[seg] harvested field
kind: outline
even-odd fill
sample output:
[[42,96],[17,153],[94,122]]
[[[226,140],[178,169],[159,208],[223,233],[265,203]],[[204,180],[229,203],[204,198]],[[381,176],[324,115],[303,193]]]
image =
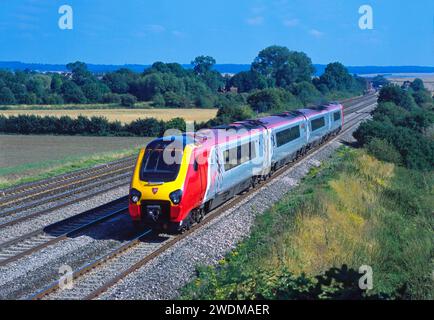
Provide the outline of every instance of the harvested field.
[[217,109],[167,109],[163,108],[161,109],[99,109],[77,110],[2,110],[0,113],[7,116],[13,115],[26,114],[44,116],[53,116],[57,117],[64,116],[68,116],[75,118],[80,115],[88,117],[97,116],[102,116],[107,118],[108,120],[113,121],[117,120],[123,123],[128,123],[139,118],[150,118],[152,117],[161,120],[167,121],[177,117],[183,118],[188,122],[196,121],[199,122],[206,121],[215,117],[217,113]]

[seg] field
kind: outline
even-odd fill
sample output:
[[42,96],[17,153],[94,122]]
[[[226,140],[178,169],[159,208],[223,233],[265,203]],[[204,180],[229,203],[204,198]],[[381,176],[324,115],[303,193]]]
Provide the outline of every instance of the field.
[[434,93],[434,74],[430,74],[410,75],[403,74],[401,75],[397,74],[389,77],[388,78],[391,82],[396,84],[401,85],[406,81],[414,81],[415,78],[420,78],[424,83],[425,87],[433,93]]
[[136,153],[138,148],[145,145],[149,138],[131,137],[95,137],[73,136],[46,136],[0,135],[0,148],[2,151],[0,154],[0,187],[3,188],[18,183],[31,181],[87,167],[121,158]]
[[68,116],[75,118],[81,115],[88,117],[97,116],[103,116],[112,121],[118,120],[124,123],[128,123],[139,118],[148,118],[152,117],[161,120],[167,121],[177,117],[183,118],[188,122],[196,121],[199,122],[203,122],[215,117],[217,113],[217,109],[173,109],[169,108],[153,109],[83,109],[79,110],[59,109],[54,109],[34,110],[30,108],[19,110],[1,110],[0,114],[8,116],[12,115],[25,114],[44,116],[54,116],[58,117],[63,116]]
[[[24,104],[6,105],[1,107],[5,110],[79,110],[102,109],[120,109],[125,108],[119,104],[113,103],[103,103],[81,104],[65,104]],[[136,109],[152,109],[152,102],[136,102],[133,108]]]

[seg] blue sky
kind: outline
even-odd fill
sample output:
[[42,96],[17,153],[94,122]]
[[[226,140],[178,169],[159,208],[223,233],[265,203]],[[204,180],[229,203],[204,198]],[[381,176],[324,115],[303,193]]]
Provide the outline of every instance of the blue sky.
[[[153,0],[2,0],[0,6],[0,60],[48,63],[65,63],[77,60],[100,64],[122,64],[127,63],[148,64],[156,61],[189,63],[196,55],[205,54],[215,57],[218,63],[250,63],[261,49],[273,44],[285,45],[292,50],[305,51],[315,63],[328,63],[337,60],[347,65],[423,65],[434,66],[434,0],[275,0],[262,1],[258,0]],[[74,11],[74,30],[61,30],[58,26],[58,8],[64,4],[71,5]],[[374,30],[361,30],[358,25],[359,15],[358,8],[366,3],[373,7]]]

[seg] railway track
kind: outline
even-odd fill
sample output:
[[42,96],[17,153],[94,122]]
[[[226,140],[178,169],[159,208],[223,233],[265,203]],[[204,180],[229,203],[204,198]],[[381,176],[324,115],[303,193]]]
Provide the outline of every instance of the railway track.
[[[242,201],[252,193],[248,192],[235,197],[220,207],[208,213],[205,219],[199,224],[194,225],[191,229],[180,235],[167,235],[166,241],[158,243],[150,236],[151,232],[147,230],[130,241],[121,245],[109,253],[102,257],[91,262],[83,267],[73,271],[74,287],[70,290],[61,290],[59,285],[61,280],[52,283],[28,298],[30,299],[95,299],[108,289],[130,274],[146,264],[169,248],[189,235],[199,228],[207,224],[231,208],[242,202]],[[258,191],[279,177],[296,164],[307,159],[323,149],[329,143],[338,139],[357,125],[362,120],[368,118],[371,110],[375,103],[369,103],[355,111],[351,112],[351,119],[348,119],[344,128],[340,134],[311,150],[303,157],[277,170],[270,179],[254,187],[251,191],[253,192]]]
[[[124,173],[123,175],[106,180],[94,182],[95,183],[54,196],[41,202],[32,203],[0,213],[0,230],[29,220],[69,206],[78,202],[86,200],[96,196],[124,186],[127,186],[130,182],[131,173]],[[47,208],[45,206],[39,210],[34,211],[34,209],[57,200],[62,200],[60,204],[55,204]],[[25,215],[25,211],[29,211],[31,212]],[[101,187],[105,185],[109,187]]]
[[0,190],[0,212],[4,211],[7,208],[12,206],[18,202],[29,201],[32,199],[38,199],[48,195],[59,193],[81,186],[98,179],[103,179],[112,176],[115,174],[121,174],[130,171],[134,165],[135,157],[130,157],[87,169],[72,172],[67,174],[44,180],[21,185],[3,190]]
[[31,254],[82,232],[88,228],[97,224],[125,213],[128,208],[128,197],[126,196],[99,207],[80,214],[24,235],[9,241],[0,244],[0,267],[4,266],[23,257]]

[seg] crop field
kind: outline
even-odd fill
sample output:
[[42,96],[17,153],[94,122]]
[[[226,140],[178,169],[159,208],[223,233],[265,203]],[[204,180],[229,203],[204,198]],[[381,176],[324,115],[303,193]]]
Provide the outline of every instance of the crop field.
[[414,81],[415,78],[420,78],[424,83],[425,87],[433,93],[434,93],[434,74],[429,74],[409,75],[404,74],[402,75],[395,75],[387,78],[391,81],[391,82],[396,84],[401,85],[406,81]]
[[123,123],[128,123],[139,118],[150,118],[152,117],[161,120],[167,121],[177,117],[184,118],[186,122],[191,122],[195,121],[200,122],[206,121],[215,117],[217,113],[217,109],[174,109],[170,108],[152,109],[127,109],[85,109],[79,110],[57,109],[31,110],[33,109],[11,110],[2,110],[0,113],[7,116],[23,114],[26,114],[42,116],[54,116],[58,117],[63,116],[69,116],[74,119],[80,115],[88,117],[99,116],[105,117],[112,122],[117,120]]
[[138,148],[145,145],[151,138],[129,137],[101,137],[67,136],[0,135],[0,187],[6,187],[18,183],[31,181],[52,176],[114,160],[136,153]]
[[[2,110],[78,110],[101,109],[120,109],[125,108],[119,104],[115,103],[103,103],[81,104],[70,104],[66,103],[64,104],[21,104],[9,105],[1,106]],[[152,102],[136,102],[133,108],[136,109],[152,109]]]

